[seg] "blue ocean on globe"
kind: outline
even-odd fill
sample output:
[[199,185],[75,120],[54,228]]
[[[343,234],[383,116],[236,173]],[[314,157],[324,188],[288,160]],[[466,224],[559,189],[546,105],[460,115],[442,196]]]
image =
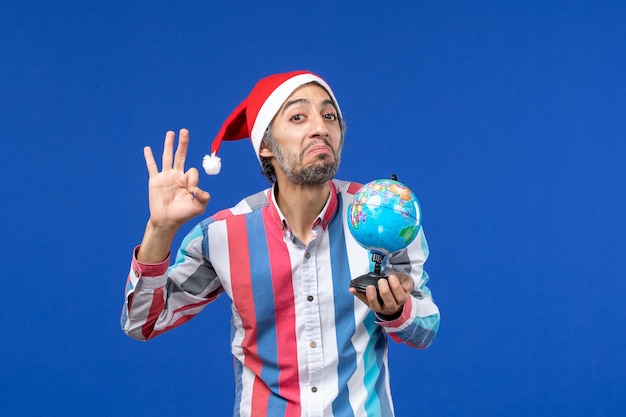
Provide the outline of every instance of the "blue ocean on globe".
[[349,204],[347,213],[349,230],[357,242],[366,249],[380,252],[385,255],[402,249],[409,245],[415,238],[419,231],[421,223],[421,212],[419,202],[411,190],[406,186],[398,181],[382,179],[370,182],[362,186],[354,195]]

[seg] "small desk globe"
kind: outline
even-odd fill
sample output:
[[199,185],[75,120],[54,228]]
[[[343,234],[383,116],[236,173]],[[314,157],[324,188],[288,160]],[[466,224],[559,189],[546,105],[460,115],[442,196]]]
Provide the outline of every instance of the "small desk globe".
[[363,247],[369,251],[373,262],[373,270],[368,273],[352,280],[351,286],[360,292],[364,292],[368,285],[374,285],[377,289],[377,283],[379,279],[388,277],[381,273],[381,265],[385,256],[405,248],[414,240],[420,230],[421,222],[421,211],[419,203],[412,191],[405,185],[395,180],[379,179],[370,182],[364,185],[355,193],[348,206],[347,213],[348,227],[355,240]]

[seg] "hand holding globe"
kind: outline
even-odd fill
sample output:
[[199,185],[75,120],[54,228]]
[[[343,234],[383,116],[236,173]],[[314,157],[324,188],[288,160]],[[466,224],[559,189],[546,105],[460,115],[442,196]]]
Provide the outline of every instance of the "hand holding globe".
[[418,200],[410,189],[403,184],[395,180],[382,179],[369,182],[360,188],[354,195],[348,206],[347,218],[349,229],[353,237],[361,246],[370,251],[371,259],[374,264],[373,270],[368,273],[352,280],[351,286],[360,292],[364,293],[369,285],[377,287],[378,279],[387,278],[381,271],[382,262],[385,256],[407,247],[416,238],[421,226],[421,211]]

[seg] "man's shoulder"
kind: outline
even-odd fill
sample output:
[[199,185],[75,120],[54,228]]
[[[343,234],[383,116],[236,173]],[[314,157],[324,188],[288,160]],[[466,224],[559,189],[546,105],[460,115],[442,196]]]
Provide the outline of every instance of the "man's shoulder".
[[268,197],[269,189],[265,189],[254,194],[247,196],[234,206],[230,208],[219,211],[207,218],[204,222],[206,225],[216,222],[225,220],[229,218],[248,214],[268,206]]
[[336,188],[338,193],[353,195],[361,188],[363,184],[358,182],[342,180],[338,179],[333,179],[332,181]]

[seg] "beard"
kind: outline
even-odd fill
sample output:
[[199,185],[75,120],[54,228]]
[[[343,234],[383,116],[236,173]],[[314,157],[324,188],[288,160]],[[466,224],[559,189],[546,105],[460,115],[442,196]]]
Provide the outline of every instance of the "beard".
[[275,159],[280,169],[289,180],[298,185],[322,185],[334,178],[339,166],[340,156],[341,150],[335,152],[329,142],[324,139],[324,143],[333,151],[334,160],[330,159],[329,155],[325,154],[318,155],[314,163],[306,167],[302,165],[302,161],[306,152],[310,147],[315,145],[314,142],[302,150],[300,154],[285,152],[273,141],[271,148]]

